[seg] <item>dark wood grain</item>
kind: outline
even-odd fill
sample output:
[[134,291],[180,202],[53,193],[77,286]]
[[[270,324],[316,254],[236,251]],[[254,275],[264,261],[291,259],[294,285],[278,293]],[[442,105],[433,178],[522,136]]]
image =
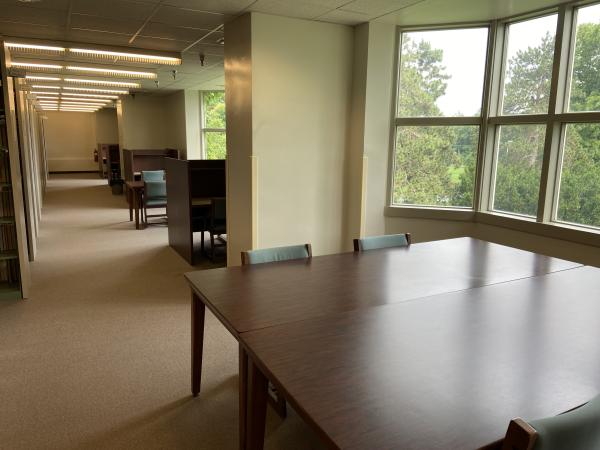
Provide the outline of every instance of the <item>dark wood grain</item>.
[[191,358],[192,362],[191,367],[192,389],[192,393],[195,397],[199,394],[201,384],[202,358],[204,334],[205,306],[198,296],[192,293],[191,310],[191,351],[192,353]]
[[[472,449],[485,446],[503,437],[509,421],[516,416],[529,420],[559,414],[585,402],[600,391],[600,270],[588,266],[537,277],[434,296],[397,304],[360,310],[242,333],[240,339],[253,361],[332,448],[355,449]],[[249,424],[261,425],[248,417]]]
[[313,257],[309,259],[191,272],[185,275],[191,286],[234,335],[240,332],[361,308],[395,303],[436,294],[467,289],[579,267],[579,264],[469,238],[461,238],[410,245],[410,247]]
[[210,199],[214,197],[225,197],[226,174],[225,169],[225,160],[180,160],[165,158],[165,166],[167,174],[167,209],[169,220],[168,227],[169,245],[191,265],[196,264],[196,256],[194,252],[193,235],[195,231],[206,231],[205,226],[200,229],[195,228],[195,221],[198,222],[198,216],[209,215],[211,204]]
[[166,149],[123,149],[124,177],[126,181],[134,180],[134,174],[137,172],[153,170],[165,170],[165,158],[170,158],[179,159],[179,151],[175,149]]

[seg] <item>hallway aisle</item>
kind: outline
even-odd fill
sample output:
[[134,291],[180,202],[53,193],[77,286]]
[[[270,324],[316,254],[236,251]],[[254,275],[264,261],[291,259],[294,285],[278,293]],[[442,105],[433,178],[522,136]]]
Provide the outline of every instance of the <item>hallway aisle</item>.
[[[192,268],[168,246],[166,227],[158,226],[136,232],[129,218],[123,196],[113,196],[105,181],[94,175],[55,175],[50,181],[45,200],[37,260],[32,264],[32,286],[30,300],[0,302],[0,449],[222,449],[237,449],[238,403],[237,388],[237,343],[212,315],[207,314],[203,390],[199,398],[192,399],[189,389],[190,355],[190,334],[189,290],[182,274]],[[301,448],[312,448],[311,439],[298,439],[306,430],[296,416],[283,422],[270,417],[268,448],[292,448],[277,443],[293,441]]]

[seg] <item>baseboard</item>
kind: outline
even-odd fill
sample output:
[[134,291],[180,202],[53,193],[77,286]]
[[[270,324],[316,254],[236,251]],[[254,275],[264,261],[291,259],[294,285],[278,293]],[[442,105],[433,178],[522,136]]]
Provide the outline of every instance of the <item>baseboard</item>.
[[85,173],[98,173],[98,170],[75,170],[73,171],[49,171],[49,174],[66,174]]

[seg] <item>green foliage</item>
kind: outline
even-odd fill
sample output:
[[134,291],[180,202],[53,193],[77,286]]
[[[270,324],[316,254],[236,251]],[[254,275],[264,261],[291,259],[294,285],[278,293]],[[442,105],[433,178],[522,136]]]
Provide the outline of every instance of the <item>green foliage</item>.
[[204,132],[204,143],[206,154],[207,159],[226,159],[226,132]]
[[[475,154],[477,147],[478,127],[457,127],[435,126],[433,127],[400,127],[397,131],[397,137],[393,201],[397,204],[416,204],[442,206],[472,206],[475,168]],[[425,41],[415,42],[405,35],[403,40],[398,107],[398,114],[405,117],[426,116],[440,116],[441,112],[436,104],[437,99],[444,95],[447,87],[446,81],[450,78],[442,64],[443,52],[438,49],[432,49],[431,44]]]
[[[477,127],[398,127],[393,199],[396,204],[417,204],[446,206],[472,206],[476,164]],[[545,125],[513,125],[500,127],[494,204],[496,210],[535,216],[537,212],[545,134]],[[562,221],[600,227],[600,124],[568,124],[566,132],[557,218]],[[401,117],[430,116],[441,116],[436,100],[444,94],[449,76],[442,65],[443,55],[440,49],[433,49],[429,43],[404,40],[402,51],[398,112]],[[520,51],[508,62],[502,112],[506,114],[547,114],[554,48],[554,37],[548,33],[538,45]],[[574,59],[570,107],[570,111],[600,111],[600,24],[583,24],[578,26]]]
[[[213,91],[215,92],[203,92],[204,123],[204,128],[224,129],[226,126],[225,105],[224,92]],[[226,136],[225,132],[215,131],[204,131],[204,148],[207,159],[226,159]]]
[[204,125],[205,128],[220,128],[224,129],[226,125],[224,92],[220,91],[216,91],[212,92],[203,92],[203,102],[205,122]]

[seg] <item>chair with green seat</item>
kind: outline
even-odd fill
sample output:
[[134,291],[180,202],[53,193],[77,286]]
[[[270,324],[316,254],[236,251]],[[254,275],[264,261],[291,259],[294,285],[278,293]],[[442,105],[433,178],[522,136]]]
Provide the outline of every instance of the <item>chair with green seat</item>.
[[142,219],[145,225],[148,225],[148,217],[167,217],[167,213],[148,215],[147,209],[160,208],[166,208],[167,204],[166,185],[166,181],[144,181],[144,190],[142,198]]
[[312,258],[312,251],[311,244],[304,244],[302,245],[287,246],[253,250],[241,253],[242,265],[247,265],[283,261],[298,259]]
[[[243,252],[241,253],[242,265],[250,265],[274,262],[278,262],[301,259],[307,259],[312,258],[312,249],[311,244],[298,245],[260,249]],[[275,388],[271,382],[269,382],[269,393],[268,400],[275,410],[282,418],[286,418],[286,401]]]
[[559,415],[527,422],[519,418],[512,420],[509,424],[508,429],[501,448],[503,450],[577,450],[600,449],[600,394],[587,403],[574,409]]
[[141,172],[142,180],[145,181],[164,181],[165,179],[165,170],[154,170],[150,171],[143,171]]
[[354,251],[358,252],[370,250],[398,247],[408,247],[411,243],[411,237],[410,233],[406,233],[402,234],[398,234],[377,236],[366,237],[358,239],[354,239]]

